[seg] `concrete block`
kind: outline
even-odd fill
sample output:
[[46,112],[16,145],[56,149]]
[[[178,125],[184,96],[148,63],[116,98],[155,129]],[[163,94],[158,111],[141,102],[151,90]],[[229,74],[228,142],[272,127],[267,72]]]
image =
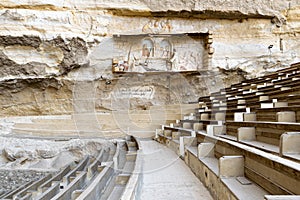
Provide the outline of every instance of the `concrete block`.
[[193,130],[196,131],[203,130],[203,123],[194,123],[193,126]]
[[183,116],[183,120],[189,120],[189,116],[188,115],[184,115],[186,116]]
[[213,143],[208,143],[202,142],[204,143],[200,143],[198,146],[198,158],[210,157],[214,157],[214,148],[215,144]]
[[256,121],[256,113],[244,113],[243,116],[244,120],[242,121]]
[[234,121],[239,122],[243,121],[244,119],[244,113],[242,112],[235,112],[234,115]]
[[136,160],[137,155],[134,151],[134,153],[127,153],[126,156],[126,161],[132,162]]
[[130,175],[125,174],[121,174],[117,176],[115,182],[117,185],[126,185],[127,184],[130,177]]
[[280,107],[288,107],[288,102],[275,102],[274,105],[275,108]]
[[209,120],[209,114],[207,113],[202,113],[200,117],[201,120]]
[[172,135],[171,136],[172,132],[171,130],[163,130],[163,133],[165,137],[171,137]]
[[181,135],[181,133],[179,132],[172,132],[172,139],[175,140],[179,140],[179,138]]
[[196,116],[194,115],[189,115],[188,118],[188,120],[196,120]]
[[224,156],[219,159],[219,176],[220,178],[224,178],[235,177],[244,176],[244,157],[242,156]]
[[277,120],[279,122],[296,122],[296,116],[294,111],[285,111],[281,112],[277,112],[276,114]]
[[184,137],[180,137],[179,141],[180,145],[179,149],[180,153],[181,154],[179,155],[184,157],[185,151],[184,153],[185,149],[185,146],[195,146],[197,144],[197,140],[196,137],[188,136],[182,136]]
[[213,127],[214,135],[222,135],[226,133],[226,126],[222,125],[216,125]]
[[205,108],[199,108],[198,111],[200,113],[205,111]]
[[161,129],[156,129],[155,135],[155,139],[156,137],[157,139],[159,134],[163,134],[164,131]]
[[259,96],[259,101],[264,101],[269,100],[269,96]]
[[226,114],[223,112],[217,112],[219,113],[215,113],[215,120],[220,121],[225,121]]
[[285,154],[300,154],[300,132],[287,132],[283,134],[282,134],[280,138],[280,154],[281,156]]
[[274,107],[273,103],[261,103],[261,108],[273,108]]
[[241,127],[239,128],[238,129],[238,141],[246,140],[247,141],[251,141],[256,140],[256,136],[255,127]]
[[207,125],[207,134],[212,136],[217,135],[221,135],[226,133],[226,126],[222,125]]
[[183,123],[183,128],[186,129],[192,129],[192,123],[186,122]]
[[290,90],[292,88],[290,87],[281,87],[281,89],[280,87],[281,91]]
[[245,104],[247,102],[243,99],[239,99],[237,102],[237,104]]

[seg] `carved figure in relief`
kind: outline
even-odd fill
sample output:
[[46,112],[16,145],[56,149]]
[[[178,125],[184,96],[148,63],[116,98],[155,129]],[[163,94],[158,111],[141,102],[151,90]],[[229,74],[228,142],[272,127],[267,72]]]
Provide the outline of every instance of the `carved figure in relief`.
[[171,58],[170,59],[171,64],[172,62],[171,69],[172,70],[176,70],[177,68],[178,57],[178,53],[177,53],[176,49],[173,49],[173,53]]

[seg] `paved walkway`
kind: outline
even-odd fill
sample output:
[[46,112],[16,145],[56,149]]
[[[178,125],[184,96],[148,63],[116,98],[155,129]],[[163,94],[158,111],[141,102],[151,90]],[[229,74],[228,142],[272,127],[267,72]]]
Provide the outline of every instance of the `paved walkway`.
[[141,154],[142,158],[141,160],[142,164],[142,184],[139,197],[138,199],[145,200],[178,200],[209,200],[213,199],[208,191],[198,179],[191,171],[187,165],[171,150],[155,141],[151,140],[143,140],[140,142],[143,153]]

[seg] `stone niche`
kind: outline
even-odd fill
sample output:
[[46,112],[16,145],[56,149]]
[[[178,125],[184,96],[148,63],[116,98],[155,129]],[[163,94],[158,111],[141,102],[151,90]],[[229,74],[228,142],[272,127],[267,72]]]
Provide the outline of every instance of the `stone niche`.
[[132,72],[175,71],[179,72],[184,71],[196,71],[208,69],[207,63],[207,59],[209,59],[209,49],[207,44],[208,40],[208,33],[195,33],[191,34],[187,33],[185,34],[152,34],[130,35],[115,35],[113,38],[114,43],[113,68],[113,72]]

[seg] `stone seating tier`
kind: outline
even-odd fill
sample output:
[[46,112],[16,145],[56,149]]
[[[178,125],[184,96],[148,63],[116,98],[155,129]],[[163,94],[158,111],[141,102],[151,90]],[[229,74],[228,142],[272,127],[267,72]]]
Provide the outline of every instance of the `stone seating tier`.
[[[165,144],[185,159],[186,163],[211,192],[216,199],[224,198],[229,199],[248,199],[251,194],[259,194],[260,198],[254,197],[249,199],[277,199],[276,194],[281,194],[293,198],[299,195],[300,180],[298,175],[300,171],[300,125],[299,121],[300,117],[300,86],[299,82],[300,74],[300,62],[286,69],[281,70],[262,77],[244,81],[206,96],[199,98],[199,108],[195,109],[195,118],[180,120],[179,127],[163,126],[167,133],[157,134],[157,141]],[[230,172],[240,172],[242,168],[244,171],[235,176]],[[258,186],[253,189],[249,189],[248,184]],[[225,167],[227,161],[231,164],[229,168]],[[188,139],[188,143],[182,142]],[[241,196],[246,193],[248,196]],[[183,148],[185,153],[181,153]],[[235,163],[235,159],[240,160]]]

